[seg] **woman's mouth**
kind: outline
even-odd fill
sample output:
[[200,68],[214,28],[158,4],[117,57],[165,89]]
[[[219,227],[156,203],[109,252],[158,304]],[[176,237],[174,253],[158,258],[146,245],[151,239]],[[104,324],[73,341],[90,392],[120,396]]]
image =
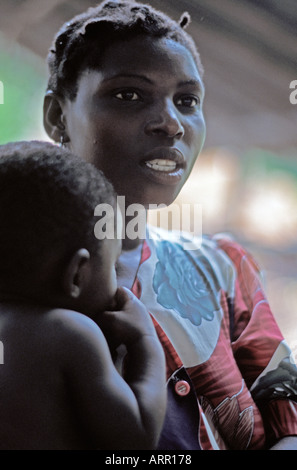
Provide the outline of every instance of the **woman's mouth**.
[[177,166],[176,162],[172,161],[173,160],[161,159],[153,159],[155,160],[146,161],[145,164],[147,167],[157,171],[164,172],[171,172],[175,170]]
[[147,177],[155,183],[169,185],[175,185],[180,182],[184,174],[186,166],[186,162],[182,153],[178,150],[174,148],[159,147],[154,149],[145,155],[141,165]]

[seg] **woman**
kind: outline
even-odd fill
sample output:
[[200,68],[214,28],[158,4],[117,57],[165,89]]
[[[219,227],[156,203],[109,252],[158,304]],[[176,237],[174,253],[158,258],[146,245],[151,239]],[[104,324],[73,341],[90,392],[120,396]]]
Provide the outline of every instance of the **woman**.
[[[289,350],[273,318],[259,279],[257,267],[248,254],[234,242],[217,238],[204,238],[195,250],[187,251],[184,247],[186,238],[176,238],[171,234],[149,229],[146,240],[125,238],[119,265],[118,282],[130,288],[143,302],[152,316],[167,358],[168,402],[166,419],[158,449],[236,449],[297,448],[296,366],[291,362]],[[204,142],[205,126],[202,107],[204,98],[203,71],[198,52],[191,38],[184,30],[189,18],[185,13],[178,24],[149,6],[130,2],[108,1],[66,23],[56,37],[48,58],[50,74],[44,108],[44,126],[50,138],[67,146],[75,153],[99,167],[112,182],[118,194],[125,197],[126,208],[135,202],[146,207],[151,204],[172,204],[188,177]]]

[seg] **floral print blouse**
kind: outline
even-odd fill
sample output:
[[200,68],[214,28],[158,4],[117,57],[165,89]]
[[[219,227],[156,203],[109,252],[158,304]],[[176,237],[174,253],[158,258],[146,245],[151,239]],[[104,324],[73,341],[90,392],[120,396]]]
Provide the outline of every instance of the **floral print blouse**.
[[[132,290],[146,306],[152,317],[166,356],[167,363],[168,397],[167,413],[158,449],[265,449],[284,436],[297,435],[297,369],[289,349],[276,323],[263,290],[258,268],[251,256],[233,240],[221,236],[197,239],[195,249],[185,249],[187,240],[184,234],[167,232],[151,227],[143,246],[140,264]],[[195,248],[191,239],[191,247]]]

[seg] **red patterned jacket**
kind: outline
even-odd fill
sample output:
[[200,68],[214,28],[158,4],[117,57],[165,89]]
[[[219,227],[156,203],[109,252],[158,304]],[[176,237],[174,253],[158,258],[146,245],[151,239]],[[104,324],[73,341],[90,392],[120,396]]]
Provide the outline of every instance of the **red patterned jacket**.
[[147,307],[153,319],[167,358],[168,396],[167,414],[158,449],[263,449],[285,436],[297,434],[297,369],[288,346],[284,340],[272,314],[261,284],[258,268],[250,255],[239,245],[231,240],[217,236],[196,241],[196,249],[188,249],[187,239],[158,229],[151,229],[143,246],[141,261],[132,290]]

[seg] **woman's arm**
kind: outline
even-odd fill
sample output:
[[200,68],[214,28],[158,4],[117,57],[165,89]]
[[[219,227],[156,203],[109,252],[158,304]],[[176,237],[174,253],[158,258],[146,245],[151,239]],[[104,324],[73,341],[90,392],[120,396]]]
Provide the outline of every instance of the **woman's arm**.
[[296,438],[290,436],[297,435],[297,369],[292,357],[291,351],[286,343],[270,309],[261,281],[258,268],[252,257],[238,244],[229,240],[219,239],[218,244],[231,260],[236,271],[236,276],[232,301],[232,335],[234,356],[238,366],[262,415],[265,428],[268,445],[277,441],[279,446],[283,445]]

